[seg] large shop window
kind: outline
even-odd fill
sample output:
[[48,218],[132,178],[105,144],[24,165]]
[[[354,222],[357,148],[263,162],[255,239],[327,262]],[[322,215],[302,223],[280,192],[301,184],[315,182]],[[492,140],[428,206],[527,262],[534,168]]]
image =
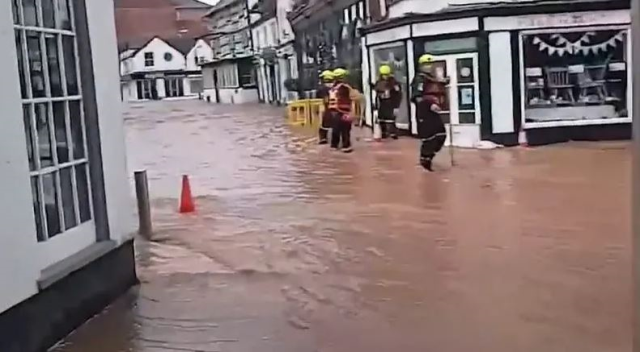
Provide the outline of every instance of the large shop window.
[[532,124],[543,122],[551,123],[555,121],[563,123],[581,121],[628,118],[627,92],[628,84],[627,80],[628,36],[626,29],[596,29],[565,32],[527,34],[522,36],[524,64],[524,88],[525,122]]
[[79,85],[79,63],[71,0],[50,0],[44,1],[24,0],[13,2],[14,24],[23,111],[23,118],[27,144],[34,209],[38,241],[42,242],[92,220],[93,215],[89,174],[83,99]]
[[406,46],[404,42],[401,42],[392,44],[371,48],[372,65],[370,81],[372,85],[379,79],[379,69],[381,65],[388,65],[392,68],[394,77],[401,85],[403,92],[403,101],[400,107],[399,116],[396,117],[396,123],[404,125],[408,128],[409,121],[408,98],[409,91],[407,58],[406,53]]

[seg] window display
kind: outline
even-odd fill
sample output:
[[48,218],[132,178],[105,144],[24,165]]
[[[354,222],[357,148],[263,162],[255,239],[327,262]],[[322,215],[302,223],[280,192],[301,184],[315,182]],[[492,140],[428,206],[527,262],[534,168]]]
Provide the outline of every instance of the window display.
[[586,30],[566,32],[542,33],[534,33],[523,35],[522,40],[524,67],[524,86],[525,122],[530,123],[540,122],[624,118],[628,117],[627,102],[627,53],[628,35],[626,29],[608,29],[604,30]]

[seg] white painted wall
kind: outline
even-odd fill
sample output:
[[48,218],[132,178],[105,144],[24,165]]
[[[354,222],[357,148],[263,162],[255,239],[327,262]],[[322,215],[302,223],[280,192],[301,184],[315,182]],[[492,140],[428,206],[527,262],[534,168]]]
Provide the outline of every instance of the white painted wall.
[[287,17],[287,13],[292,10],[293,4],[293,0],[277,0],[277,10],[276,15],[279,28],[278,41],[280,45],[285,44],[295,39],[295,36],[291,25]]
[[489,34],[490,75],[490,79],[492,127],[493,133],[509,133],[514,132],[514,125],[513,114],[514,108],[513,104],[512,75],[511,36],[509,32],[495,32]]
[[[236,89],[220,89],[220,103],[225,104],[235,104],[256,103],[259,101],[258,97],[258,93],[257,89],[248,89],[238,88]],[[203,93],[204,100],[208,100],[212,103],[216,103],[216,97],[214,89],[205,89]]]
[[189,53],[186,56],[186,71],[199,71],[201,70],[200,66],[196,64],[196,58],[201,58],[205,60],[205,62],[211,61],[213,58],[213,52],[209,44],[205,40],[199,39]]
[[[16,53],[11,14],[11,2],[1,1],[0,6],[0,43],[5,49],[0,52],[0,75],[5,81],[0,87],[0,105],[9,118],[4,120],[0,135],[2,146],[0,150],[0,174],[2,178],[0,185],[0,225],[0,294],[0,313],[38,292],[36,283],[43,269],[54,262],[67,257],[95,242],[95,238],[89,238],[83,235],[92,231],[83,231],[82,226],[42,243],[37,243],[26,149],[26,141],[22,119],[22,112]],[[121,112],[119,71],[114,20],[114,7],[112,1],[87,1],[87,13],[91,38],[99,124],[102,142],[102,150],[106,199],[111,238],[118,243],[130,238],[134,228],[131,215],[133,206],[127,175],[123,125]]]

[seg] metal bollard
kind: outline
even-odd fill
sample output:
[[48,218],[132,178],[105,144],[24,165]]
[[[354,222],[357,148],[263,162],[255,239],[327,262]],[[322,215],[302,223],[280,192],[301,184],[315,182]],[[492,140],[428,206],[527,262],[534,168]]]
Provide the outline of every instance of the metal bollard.
[[134,174],[136,195],[139,220],[139,234],[148,239],[150,239],[153,231],[152,226],[148,182],[146,169],[142,171],[136,171]]

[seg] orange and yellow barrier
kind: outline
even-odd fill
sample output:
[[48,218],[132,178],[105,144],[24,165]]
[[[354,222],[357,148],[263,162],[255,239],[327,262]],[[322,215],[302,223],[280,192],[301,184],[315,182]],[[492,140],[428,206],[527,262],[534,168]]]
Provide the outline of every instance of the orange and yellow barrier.
[[[287,108],[287,117],[288,123],[294,126],[301,126],[310,127],[316,129],[320,126],[323,113],[324,113],[324,105],[322,99],[303,99],[289,102]],[[353,101],[352,113],[354,121],[358,121],[364,117],[364,108],[363,95],[358,92],[352,97]]]

